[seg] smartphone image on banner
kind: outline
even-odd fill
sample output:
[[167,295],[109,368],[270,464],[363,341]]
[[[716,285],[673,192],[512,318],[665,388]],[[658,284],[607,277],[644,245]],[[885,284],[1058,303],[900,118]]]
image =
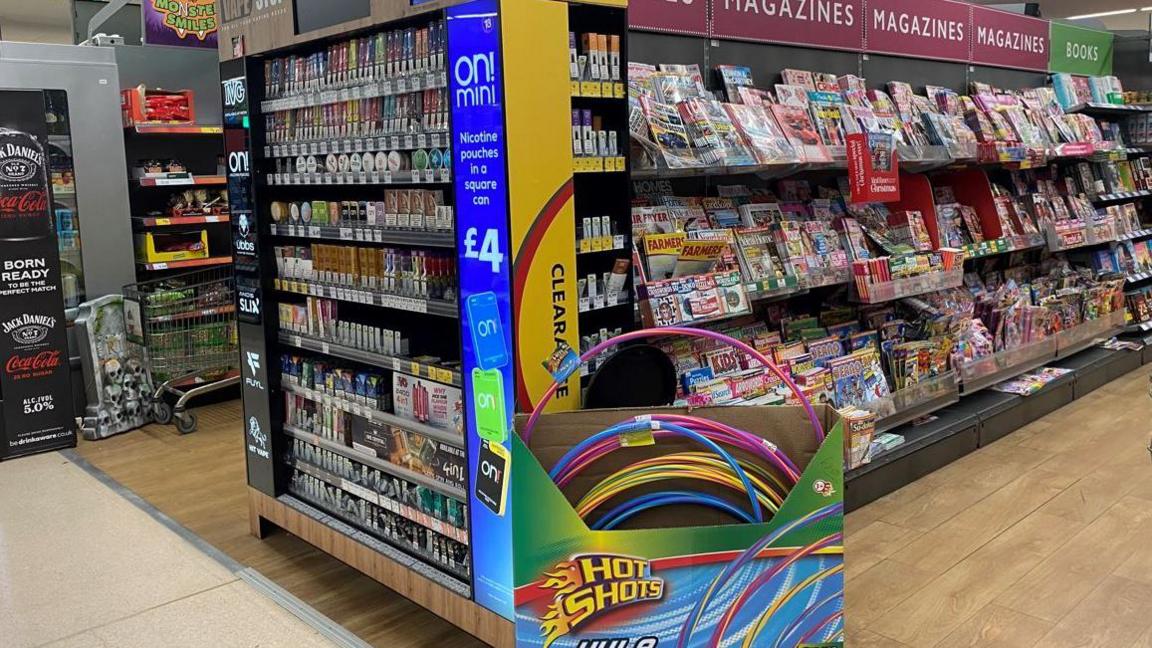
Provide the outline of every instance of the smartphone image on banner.
[[477,365],[484,370],[497,369],[509,364],[509,355],[497,305],[497,296],[492,291],[471,295],[467,298],[465,306]]
[[508,486],[508,473],[510,462],[510,455],[507,449],[501,444],[484,441],[481,446],[475,479],[475,493],[477,498],[497,516],[503,516],[505,512]]
[[496,370],[488,370],[472,369],[472,388],[473,420],[475,420],[478,434],[482,439],[495,443],[502,444],[508,439],[508,424],[502,374]]

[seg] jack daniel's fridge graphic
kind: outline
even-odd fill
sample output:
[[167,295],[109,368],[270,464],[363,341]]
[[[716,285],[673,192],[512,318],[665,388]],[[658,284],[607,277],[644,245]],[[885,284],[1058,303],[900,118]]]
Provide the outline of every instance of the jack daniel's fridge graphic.
[[42,92],[0,92],[0,363],[0,396],[3,412],[0,434],[0,459],[46,451],[75,445],[74,423],[71,413],[71,388],[59,260],[45,150],[44,104]]

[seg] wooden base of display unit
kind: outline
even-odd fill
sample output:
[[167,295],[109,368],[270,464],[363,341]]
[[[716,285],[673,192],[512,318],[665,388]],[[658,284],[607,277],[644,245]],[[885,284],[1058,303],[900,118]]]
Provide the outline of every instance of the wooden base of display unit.
[[248,488],[250,531],[256,538],[263,538],[279,528],[304,540],[402,595],[481,640],[497,648],[513,648],[515,644],[515,629],[511,622],[468,599],[464,598],[315,519],[253,488]]

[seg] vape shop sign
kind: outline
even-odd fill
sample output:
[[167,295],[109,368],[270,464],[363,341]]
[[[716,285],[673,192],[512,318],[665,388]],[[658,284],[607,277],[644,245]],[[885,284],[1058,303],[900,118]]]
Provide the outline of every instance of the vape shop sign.
[[0,459],[75,445],[74,422],[71,412],[71,385],[57,243],[49,208],[51,203],[44,149],[43,95],[38,92],[0,92],[0,118],[13,129],[0,128],[0,386],[3,428],[0,432]]

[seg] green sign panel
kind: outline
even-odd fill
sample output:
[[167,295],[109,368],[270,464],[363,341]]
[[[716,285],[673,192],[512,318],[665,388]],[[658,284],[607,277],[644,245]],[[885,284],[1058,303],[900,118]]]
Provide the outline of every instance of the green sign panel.
[[1050,71],[1083,75],[1100,76],[1111,75],[1113,66],[1113,47],[1114,35],[1110,32],[1088,29],[1051,21],[1050,26],[1050,52],[1049,67]]

